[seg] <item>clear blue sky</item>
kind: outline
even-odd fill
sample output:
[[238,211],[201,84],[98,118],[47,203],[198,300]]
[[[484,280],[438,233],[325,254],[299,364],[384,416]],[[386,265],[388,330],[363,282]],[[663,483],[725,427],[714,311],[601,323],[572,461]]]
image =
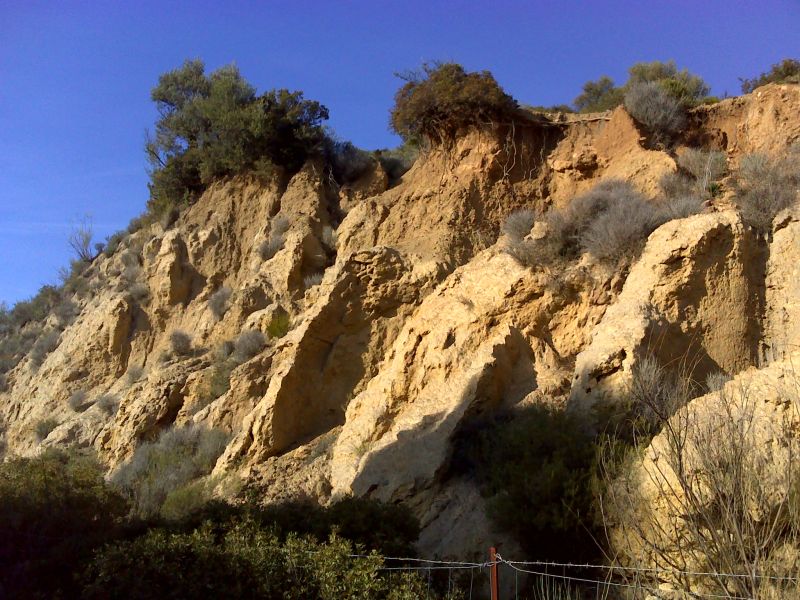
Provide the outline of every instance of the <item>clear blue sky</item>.
[[571,103],[584,82],[606,73],[622,84],[628,65],[641,60],[671,59],[706,78],[716,95],[739,93],[738,77],[752,77],[784,57],[800,57],[800,4],[799,0],[575,1],[329,1],[125,2],[0,0],[0,299],[10,303],[31,296],[43,284],[56,281],[57,269],[69,260],[66,240],[71,223],[86,213],[92,216],[98,238],[103,239],[143,210],[147,195],[143,138],[156,116],[148,94],[160,74],[191,58],[203,58],[209,70],[233,62],[260,91],[276,87],[299,89],[330,108],[332,128],[364,149],[393,146],[399,141],[387,130],[387,115],[398,83],[392,72],[418,66],[423,60],[455,60],[470,70],[489,69],[504,88],[522,103],[543,104]]

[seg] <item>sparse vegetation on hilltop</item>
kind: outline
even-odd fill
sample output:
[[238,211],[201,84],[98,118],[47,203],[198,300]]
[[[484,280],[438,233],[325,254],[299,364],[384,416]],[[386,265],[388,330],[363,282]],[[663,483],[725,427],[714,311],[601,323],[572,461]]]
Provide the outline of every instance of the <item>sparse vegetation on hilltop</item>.
[[390,122],[391,129],[405,140],[427,141],[437,144],[452,140],[463,128],[510,122],[518,108],[517,102],[500,87],[490,72],[467,72],[461,65],[454,63],[424,63],[420,70],[399,75],[407,82],[396,93],[394,106],[391,111]]

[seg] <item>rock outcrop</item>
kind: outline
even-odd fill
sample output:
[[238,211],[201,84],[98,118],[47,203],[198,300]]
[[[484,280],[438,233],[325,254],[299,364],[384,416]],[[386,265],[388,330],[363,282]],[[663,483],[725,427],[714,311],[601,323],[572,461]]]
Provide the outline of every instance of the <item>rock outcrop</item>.
[[[196,425],[225,430],[231,441],[215,466],[215,474],[234,474],[262,490],[265,502],[301,496],[323,502],[347,493],[409,505],[423,525],[420,546],[427,555],[469,558],[499,537],[484,514],[484,500],[474,483],[452,474],[453,440],[471,419],[541,401],[582,411],[624,392],[640,356],[651,353],[664,368],[690,363],[698,380],[715,371],[758,379],[753,367],[767,358],[785,360],[800,346],[800,214],[795,207],[779,215],[769,236],[757,235],[722,201],[701,214],[667,223],[652,234],[639,261],[616,270],[588,257],[556,269],[522,265],[508,250],[500,226],[511,211],[566,206],[573,197],[609,177],[624,178],[649,197],[657,195],[660,176],[677,170],[673,155],[649,148],[646,135],[622,108],[602,114],[547,117],[530,113],[514,126],[469,133],[450,146],[431,149],[392,187],[380,163],[352,185],[339,189],[315,160],[286,180],[277,175],[267,183],[240,177],[215,183],[171,225],[148,224],[127,237],[115,252],[96,258],[73,299],[80,314],[61,331],[53,319],[44,326],[60,333],[59,344],[37,367],[27,358],[8,374],[8,389],[0,393],[0,429],[8,453],[33,454],[48,446],[92,447],[111,470],[170,427]],[[800,138],[800,86],[766,86],[754,94],[695,109],[693,131],[682,141],[725,150],[733,165],[745,151],[780,151]],[[266,342],[245,356],[230,357],[233,342],[248,329],[262,333]],[[191,338],[190,348],[175,348],[169,337],[178,330]],[[42,440],[34,429],[44,418],[54,421]],[[68,402],[77,391],[86,395],[86,402]]]

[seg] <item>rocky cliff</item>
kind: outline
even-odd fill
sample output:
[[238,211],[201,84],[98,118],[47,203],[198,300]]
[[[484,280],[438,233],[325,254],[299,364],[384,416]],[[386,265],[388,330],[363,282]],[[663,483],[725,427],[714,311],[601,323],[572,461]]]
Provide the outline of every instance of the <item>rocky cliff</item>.
[[[554,276],[545,268],[526,266],[511,255],[500,225],[514,210],[568,206],[572,198],[608,177],[625,179],[650,198],[656,196],[660,177],[676,170],[676,158],[687,145],[723,151],[731,167],[749,151],[779,154],[800,140],[800,86],[770,84],[753,94],[694,109],[690,130],[672,153],[656,149],[622,108],[598,115],[530,115],[511,129],[474,131],[446,149],[429,150],[393,188],[380,165],[345,190],[331,182],[321,164],[311,161],[289,180],[265,184],[242,178],[218,182],[167,227],[154,223],[129,236],[115,253],[97,257],[84,277],[87,290],[73,298],[79,314],[39,366],[26,358],[9,374],[7,390],[0,394],[0,419],[7,453],[30,455],[52,445],[95,449],[111,471],[131,456],[139,445],[171,427],[195,424],[228,432],[230,440],[213,471],[259,487],[265,501],[304,496],[323,503],[347,493],[410,506],[422,522],[422,553],[464,559],[496,540],[475,484],[449,470],[453,440],[468,418],[542,402],[580,412],[623,389],[644,350],[665,365],[691,355],[699,377],[720,370],[731,376],[787,355],[800,344],[800,217],[795,209],[780,214],[766,235],[751,230],[722,194],[700,214],[668,222],[651,234],[643,253],[632,266],[617,269],[584,256]],[[219,349],[249,330],[263,333],[268,343],[230,365],[229,384],[216,388],[225,358]],[[190,347],[177,352],[169,337],[178,330],[190,336]],[[56,426],[40,440],[34,424],[53,418]]]

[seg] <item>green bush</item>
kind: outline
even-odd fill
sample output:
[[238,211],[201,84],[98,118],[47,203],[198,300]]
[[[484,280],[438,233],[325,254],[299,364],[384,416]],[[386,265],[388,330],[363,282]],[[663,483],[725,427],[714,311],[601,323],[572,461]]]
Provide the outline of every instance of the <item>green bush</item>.
[[603,76],[596,81],[589,81],[584,84],[582,93],[572,101],[576,109],[580,113],[600,112],[612,109],[622,104],[624,95],[624,90],[615,86],[614,81],[607,76]]
[[273,316],[267,328],[267,332],[270,338],[280,339],[288,333],[291,323],[289,315],[284,311],[278,311]]
[[686,68],[679,71],[674,61],[637,62],[628,69],[629,76],[625,85],[618,88],[610,77],[603,76],[596,81],[590,81],[584,84],[582,93],[573,101],[578,112],[598,112],[615,108],[623,103],[626,95],[632,88],[651,83],[657,84],[663,91],[667,97],[673,99],[683,109],[705,102],[708,98],[709,87],[702,78],[689,72]]
[[489,71],[467,73],[462,66],[454,63],[429,64],[425,63],[419,71],[404,75],[406,82],[395,95],[395,103],[390,116],[390,128],[405,140],[426,140],[434,144],[438,144],[453,140],[459,132],[470,127],[477,127],[492,123],[506,123],[512,120],[518,108],[517,102],[502,90]]
[[37,598],[78,597],[73,575],[100,545],[117,535],[128,508],[124,499],[105,484],[100,466],[90,458],[75,456],[51,449],[35,458],[16,458],[0,463],[0,587],[0,596],[8,598]]
[[116,486],[130,499],[135,514],[145,518],[158,515],[165,500],[170,493],[192,481],[209,473],[226,445],[229,436],[220,431],[204,429],[200,427],[186,427],[165,431],[157,441],[145,443],[138,447],[132,457],[115,471],[110,480]]
[[420,150],[417,144],[407,141],[396,148],[379,150],[375,154],[386,172],[389,180],[389,187],[394,186],[407,171],[409,171],[418,158]]
[[47,355],[57,348],[60,340],[60,333],[55,330],[50,330],[37,338],[31,349],[29,354],[32,366],[36,369],[43,363]]
[[223,534],[217,534],[213,523],[207,523],[190,533],[149,532],[136,540],[111,545],[98,554],[85,576],[84,597],[88,599],[123,597],[132,599],[171,598],[179,599],[242,598],[286,600],[315,598],[321,600],[418,599],[427,593],[422,578],[415,576],[390,577],[378,570],[384,565],[377,555],[353,558],[361,549],[334,535],[325,544],[291,535],[282,543],[274,533],[260,529],[256,523],[245,519]]
[[752,79],[740,79],[741,83],[741,88],[743,93],[750,93],[759,87],[772,83],[787,83],[800,84],[800,61],[787,58],[778,63],[774,64],[769,71],[761,74],[757,77]]
[[174,330],[169,337],[170,346],[174,355],[181,356],[186,356],[192,353],[192,340],[190,335],[181,330]]
[[161,215],[174,209],[176,205],[192,202],[215,179],[245,172],[271,174],[271,165],[276,165],[292,173],[300,168],[310,154],[319,150],[325,137],[320,123],[328,118],[328,110],[317,102],[304,99],[302,92],[293,92],[283,89],[270,91],[258,96],[254,88],[242,78],[234,65],[223,67],[207,76],[202,61],[185,61],[182,67],[162,75],[151,95],[161,116],[156,125],[155,133],[146,141],[146,150],[152,167],[149,208],[152,214]]
[[595,531],[592,486],[596,445],[593,438],[584,431],[580,422],[562,411],[539,405],[518,412],[474,420],[463,426],[456,439],[452,462],[453,473],[476,478],[485,497],[489,516],[501,528],[514,534],[530,558],[538,559],[578,561],[597,557],[598,549],[591,536]]

